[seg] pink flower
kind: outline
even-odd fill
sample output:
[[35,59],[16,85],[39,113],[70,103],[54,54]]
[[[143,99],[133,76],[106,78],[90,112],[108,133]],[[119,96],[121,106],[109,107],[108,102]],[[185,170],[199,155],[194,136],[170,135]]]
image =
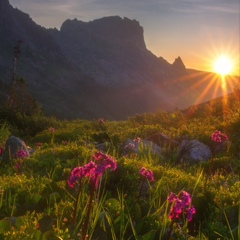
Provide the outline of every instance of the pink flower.
[[74,168],[69,179],[68,183],[69,187],[74,188],[77,182],[81,180],[85,175],[85,169],[82,167],[77,167],[75,168]]
[[190,194],[185,191],[182,191],[181,196],[180,196],[185,205],[185,206],[189,206],[191,202],[191,199]]
[[140,171],[140,174],[150,181],[154,181],[153,171],[152,173],[152,171],[147,169],[143,167],[142,167]]
[[16,165],[15,163],[15,167],[18,171],[21,167],[21,164],[17,163]]
[[93,156],[96,161],[99,161],[104,159],[107,158],[107,155],[101,152],[98,152],[93,155]]
[[51,127],[50,126],[49,130],[52,134],[53,133],[55,132],[55,128]]
[[211,139],[216,142],[219,142],[228,141],[229,139],[227,135],[222,133],[219,131],[215,131],[212,135]]
[[169,197],[168,196],[168,201],[172,203],[172,202],[176,201],[178,197],[175,193],[171,193]]
[[15,158],[19,158],[22,159],[27,157],[28,156],[26,152],[24,150],[20,150],[18,151],[17,151],[15,155],[17,157]]
[[74,168],[69,179],[68,184],[72,189],[76,184],[79,180],[80,182],[83,177],[85,177],[89,178],[91,182],[94,186],[96,189],[98,186],[99,178],[103,175],[106,170],[109,169],[116,170],[117,166],[117,164],[114,159],[109,156],[106,154],[99,152],[98,152],[93,156],[98,162],[98,164],[92,161],[87,164],[83,167],[78,167]]
[[98,123],[104,125],[105,123],[104,119],[103,118],[99,118],[101,119],[98,119]]
[[196,209],[193,207],[186,209],[186,213],[187,215],[188,221],[191,221],[193,217],[193,216],[196,212]]
[[134,142],[139,143],[141,142],[141,138],[137,137],[137,138],[133,140]]
[[129,143],[123,147],[125,148],[123,149],[128,150],[132,150],[136,147],[134,143]]
[[63,146],[64,145],[67,145],[68,143],[68,141],[62,141]]
[[193,217],[193,216],[196,212],[196,209],[192,206],[193,207],[189,207],[191,203],[192,199],[191,200],[190,194],[185,191],[182,191],[179,196],[179,198],[176,194],[172,193],[170,195],[168,198],[168,201],[172,203],[173,203],[172,207],[170,211],[169,218],[173,220],[175,219],[175,220],[179,218],[182,214],[185,214],[187,217],[188,221],[191,221]]
[[4,154],[3,153],[3,149],[1,147],[0,149],[0,155]]
[[39,142],[35,144],[37,145],[36,146],[40,147],[43,146],[43,143]]

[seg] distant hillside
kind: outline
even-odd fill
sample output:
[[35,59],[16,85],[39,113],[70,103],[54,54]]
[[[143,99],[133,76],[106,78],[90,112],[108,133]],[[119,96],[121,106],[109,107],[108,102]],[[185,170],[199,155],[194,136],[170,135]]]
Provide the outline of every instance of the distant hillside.
[[[28,85],[28,89],[49,114],[68,119],[79,118],[89,119],[103,117],[109,119],[125,119],[129,116],[137,113],[152,112],[160,109],[165,110],[171,110],[175,108],[184,108],[222,95],[221,82],[214,74],[187,70],[181,58],[177,57],[173,64],[168,63],[164,58],[156,56],[147,49],[144,40],[144,30],[140,25],[138,21],[116,16],[106,17],[88,22],[83,22],[75,19],[65,21],[60,30],[41,27],[32,20],[29,15],[11,6],[8,0],[1,0],[0,5],[0,81],[3,87],[11,82],[13,67],[13,50],[18,41],[22,40],[21,50],[17,64],[17,76],[25,78]],[[230,77],[228,93],[238,80]],[[5,89],[0,89],[0,99],[7,95]]]

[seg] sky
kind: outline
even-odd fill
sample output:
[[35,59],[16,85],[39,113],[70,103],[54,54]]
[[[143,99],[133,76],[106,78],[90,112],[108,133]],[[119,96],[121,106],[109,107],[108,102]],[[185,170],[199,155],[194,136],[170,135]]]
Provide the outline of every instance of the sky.
[[229,57],[233,62],[233,69],[232,74],[236,75],[240,75],[240,0],[9,0],[10,4],[24,12],[29,14],[32,19],[38,24],[47,28],[56,28],[60,29],[62,23],[67,19],[76,19],[86,22],[101,18],[107,16],[119,16],[137,20],[144,29],[144,37],[147,49],[158,57],[162,57],[172,64],[176,58],[180,56],[186,67],[199,70],[208,71],[213,71],[213,65],[218,56],[225,55]]

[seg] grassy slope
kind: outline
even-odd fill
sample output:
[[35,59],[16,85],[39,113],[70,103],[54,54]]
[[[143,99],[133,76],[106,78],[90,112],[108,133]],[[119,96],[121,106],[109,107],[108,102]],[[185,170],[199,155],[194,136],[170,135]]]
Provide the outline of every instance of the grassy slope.
[[[195,106],[183,112],[178,111],[171,113],[160,112],[133,116],[126,121],[105,121],[105,125],[98,121],[77,120],[73,121],[60,121],[40,116],[33,116],[29,119],[22,116],[11,118],[6,114],[0,125],[0,146],[4,147],[5,140],[12,134],[21,138],[35,151],[31,157],[25,160],[20,170],[15,169],[15,162],[11,165],[1,165],[0,174],[0,238],[5,239],[68,239],[79,239],[79,233],[87,213],[85,208],[89,195],[89,190],[86,182],[78,207],[78,224],[72,224],[72,218],[77,192],[66,185],[73,167],[82,166],[92,160],[96,143],[110,142],[108,154],[114,157],[119,165],[115,172],[110,172],[104,176],[99,194],[100,198],[95,200],[88,230],[91,239],[98,239],[93,236],[99,235],[101,239],[168,239],[168,233],[171,222],[168,215],[170,209],[166,200],[171,192],[178,193],[183,190],[190,193],[197,212],[188,227],[175,224],[172,233],[173,239],[185,239],[187,234],[192,239],[233,239],[237,239],[238,213],[240,194],[239,186],[240,142],[240,106],[239,95],[236,90],[235,95],[229,96],[227,103],[223,108],[222,99],[208,103],[204,105]],[[120,150],[123,142],[128,138],[133,139],[137,137],[144,138],[153,134],[161,132],[179,141],[184,138],[198,139],[212,148],[211,134],[217,129],[228,135],[231,143],[227,151],[215,156],[212,161],[199,165],[192,166],[176,164],[176,149],[167,150],[165,158],[153,155],[148,151],[143,151],[138,155],[122,156]],[[145,195],[138,198],[140,185],[142,180],[139,174],[140,167],[146,167],[154,172],[155,181],[149,187],[145,186]],[[55,127],[54,135],[50,133],[49,127]],[[35,228],[39,223],[46,228]],[[43,144],[40,148],[37,143]]]

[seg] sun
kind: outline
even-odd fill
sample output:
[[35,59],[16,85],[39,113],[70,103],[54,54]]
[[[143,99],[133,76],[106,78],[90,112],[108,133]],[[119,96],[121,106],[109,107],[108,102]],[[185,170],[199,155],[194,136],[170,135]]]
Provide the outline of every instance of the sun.
[[219,57],[215,60],[214,65],[214,71],[219,74],[222,74],[220,75],[224,76],[231,73],[232,72],[233,64],[230,58],[224,55],[223,55]]

